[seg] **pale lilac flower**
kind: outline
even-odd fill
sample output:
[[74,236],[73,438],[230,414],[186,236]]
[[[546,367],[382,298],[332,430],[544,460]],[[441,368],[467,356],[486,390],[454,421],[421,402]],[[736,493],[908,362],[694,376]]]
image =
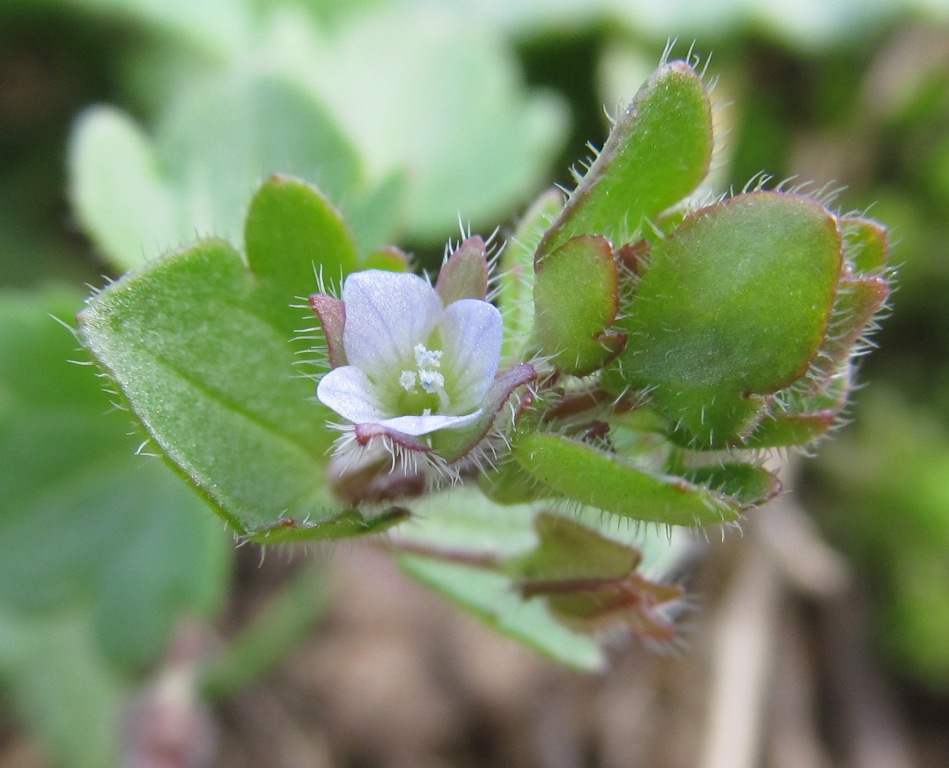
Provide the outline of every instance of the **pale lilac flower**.
[[503,327],[501,313],[487,299],[489,269],[484,240],[471,236],[460,244],[442,266],[436,285],[415,274],[370,269],[349,274],[343,285],[341,299],[322,293],[310,296],[310,303],[321,322],[331,368],[318,382],[317,398],[344,421],[332,425],[343,432],[335,444],[336,456],[330,464],[330,482],[337,494],[353,503],[394,498],[418,492],[445,479],[455,482],[465,473],[490,466],[506,443],[503,430],[510,426],[516,408],[502,418],[502,411],[517,388],[537,378],[533,366],[525,362],[499,372]]
[[416,438],[441,430],[463,428],[477,421],[484,413],[484,401],[497,373],[502,341],[502,318],[497,308],[482,299],[464,298],[445,306],[436,291],[426,279],[410,273],[368,270],[348,275],[342,290],[344,317],[342,344],[347,364],[331,369],[318,383],[317,398],[353,425],[369,424]]

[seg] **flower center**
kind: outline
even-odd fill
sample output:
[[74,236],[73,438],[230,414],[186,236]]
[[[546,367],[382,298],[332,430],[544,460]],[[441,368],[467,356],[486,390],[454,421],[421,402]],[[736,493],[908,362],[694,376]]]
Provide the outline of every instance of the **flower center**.
[[399,384],[403,391],[400,397],[400,405],[405,413],[422,414],[429,414],[433,412],[444,412],[448,405],[448,397],[445,391],[445,378],[439,371],[443,350],[430,350],[420,342],[413,349],[416,365],[415,370],[402,370],[399,379]]

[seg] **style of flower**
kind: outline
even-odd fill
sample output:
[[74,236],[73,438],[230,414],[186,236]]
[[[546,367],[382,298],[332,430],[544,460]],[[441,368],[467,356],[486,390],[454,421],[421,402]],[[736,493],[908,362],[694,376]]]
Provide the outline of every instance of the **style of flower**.
[[368,447],[379,439],[392,457],[415,453],[414,467],[421,453],[443,468],[468,457],[485,438],[514,389],[536,377],[533,367],[526,363],[498,373],[504,327],[499,309],[486,300],[488,268],[483,240],[476,237],[465,240],[445,263],[435,286],[419,275],[370,269],[350,274],[344,281],[341,300],[321,293],[310,297],[310,304],[320,319],[326,340],[331,368],[317,385],[317,399],[345,420],[341,445]]

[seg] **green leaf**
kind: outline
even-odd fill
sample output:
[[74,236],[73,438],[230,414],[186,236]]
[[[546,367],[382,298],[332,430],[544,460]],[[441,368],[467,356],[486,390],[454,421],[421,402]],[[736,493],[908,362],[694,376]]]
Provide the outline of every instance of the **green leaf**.
[[745,443],[748,448],[762,448],[806,445],[827,433],[837,421],[837,410],[826,409],[799,413],[770,413],[759,422]]
[[[92,299],[79,317],[81,339],[116,384],[162,452],[240,534],[276,541],[350,535],[375,529],[360,514],[334,511],[335,502],[325,483],[326,454],[334,436],[326,423],[331,414],[313,398],[313,383],[295,372],[294,337],[305,322],[287,308],[313,287],[314,252],[307,245],[310,237],[322,245],[315,268],[329,274],[343,272],[354,262],[354,247],[337,215],[317,192],[297,182],[277,178],[264,186],[251,205],[253,213],[248,229],[249,268],[231,246],[219,241],[205,241],[165,257],[111,285]],[[285,244],[296,251],[275,250],[267,238],[282,227]],[[297,341],[297,351],[311,344],[310,357],[320,357],[320,344],[314,339]],[[391,519],[389,512],[380,512],[378,522]],[[320,225],[311,229],[309,215]]]
[[247,71],[195,79],[166,109],[151,141],[129,118],[109,108],[92,109],[77,123],[70,149],[70,191],[84,228],[118,270],[139,266],[144,260],[208,232],[237,243],[242,231],[247,203],[262,178],[274,173],[291,173],[314,180],[333,200],[347,199],[365,220],[375,214],[364,235],[370,248],[391,224],[399,188],[395,177],[369,193],[361,188],[361,167],[356,152],[325,107],[307,89],[281,78]]
[[739,442],[748,435],[762,414],[765,396],[788,386],[805,374],[824,340],[841,266],[840,236],[833,216],[817,202],[801,196],[758,191],[706,207],[689,215],[668,237],[653,244],[647,270],[641,275],[629,312],[617,326],[627,333],[630,341],[611,372],[626,384],[649,391],[652,404],[677,423],[681,439],[694,446],[723,446]]
[[0,606],[0,677],[18,715],[61,768],[107,768],[118,765],[121,713],[128,691],[102,658],[88,614],[80,611],[25,617]]
[[74,210],[84,229],[118,269],[126,269],[142,263],[143,256],[177,245],[185,234],[180,226],[178,192],[165,173],[152,142],[126,114],[110,107],[92,107],[82,114],[73,129],[69,149],[70,171],[70,194]]
[[237,252],[225,243],[207,240],[153,263],[148,269],[123,279],[96,296],[79,316],[81,338],[109,374],[160,448],[221,512],[240,534],[272,522],[286,511],[307,504],[310,495],[327,504],[317,479],[320,456],[330,443],[319,406],[305,402],[313,393],[305,379],[292,379],[292,354],[285,327],[274,317],[286,309],[257,300],[258,288]]
[[889,256],[890,246],[886,228],[876,221],[860,217],[842,217],[839,222],[844,241],[845,255],[855,272],[866,274],[878,273],[886,267]]
[[780,394],[780,405],[771,407],[768,414],[760,421],[745,443],[745,447],[752,448],[803,445],[814,441],[827,433],[839,420],[839,415],[845,406],[851,389],[850,361],[847,361],[837,373],[824,380],[806,381],[806,387],[795,387]]
[[820,354],[810,373],[821,385],[850,364],[849,360],[856,352],[861,340],[872,326],[873,319],[884,305],[889,295],[889,286],[882,276],[840,279],[836,299],[830,319],[826,336],[820,350]]
[[682,587],[649,582],[636,572],[643,558],[639,550],[614,540],[572,518],[541,512],[535,521],[540,543],[534,550],[507,563],[506,567],[517,579],[516,586],[525,598],[544,598],[551,612],[569,627],[588,633],[625,628],[643,637],[669,642],[675,639],[675,629],[659,606],[678,600],[682,594]]
[[[491,502],[474,488],[457,488],[419,500],[412,518],[391,531],[390,536],[403,568],[411,575],[458,604],[500,632],[537,649],[566,665],[587,670],[601,670],[606,660],[596,638],[556,620],[549,611],[545,600],[521,598],[515,565],[540,546],[537,518],[551,515],[542,505],[519,504],[502,506]],[[568,521],[589,530],[590,534],[610,540],[628,555],[631,547],[642,554],[642,569],[657,577],[667,574],[683,553],[683,540],[642,526],[618,525],[595,509],[574,509]]]
[[533,301],[535,277],[533,262],[533,254],[544,233],[563,205],[563,194],[555,188],[546,191],[535,200],[522,217],[515,231],[501,252],[497,282],[497,304],[504,319],[504,340],[502,350],[502,360],[508,363],[522,361],[529,338],[533,335],[535,315]]
[[524,643],[559,662],[583,671],[603,671],[606,666],[605,654],[593,638],[569,629],[553,617],[541,601],[525,601],[513,590],[510,578],[498,573],[461,564],[414,556],[401,556],[398,563],[410,575],[453,601],[502,634]]
[[724,463],[694,468],[683,473],[684,477],[691,482],[716,491],[735,499],[744,506],[757,506],[776,496],[781,491],[781,485],[777,477],[763,466],[741,463]]
[[[412,5],[369,13],[339,28],[331,40],[313,35],[301,41],[305,31],[294,27],[288,38],[269,41],[271,46],[281,46],[285,68],[307,83],[330,108],[366,157],[368,167],[383,175],[399,168],[407,174],[405,216],[408,236],[415,240],[443,242],[446,228],[460,216],[475,227],[492,227],[540,186],[562,141],[568,119],[562,101],[551,93],[529,93],[520,79],[519,64],[506,41],[495,29],[472,23],[466,14],[432,13],[428,7]],[[359,98],[353,98],[354,83],[359,83]]]
[[397,505],[381,510],[375,510],[368,516],[358,510],[350,509],[338,512],[325,511],[323,520],[300,519],[289,517],[281,517],[272,523],[248,532],[247,538],[262,544],[280,544],[319,539],[334,540],[381,533],[386,531],[410,517],[410,511]]
[[538,490],[538,482],[523,470],[516,462],[507,461],[500,464],[494,471],[480,475],[478,479],[478,486],[485,495],[494,502],[507,505],[531,502],[543,496]]
[[696,188],[708,172],[713,146],[711,109],[706,88],[700,77],[685,63],[680,61],[663,65],[647,81],[614,126],[606,143],[585,174],[539,245],[535,259],[539,263],[570,239],[580,234],[596,234],[605,236],[618,246],[631,240],[645,219],[654,219],[665,209],[679,202]]
[[641,554],[633,548],[595,532],[573,519],[547,513],[540,513],[535,521],[539,539],[538,546],[525,555],[512,559],[507,564],[507,569],[515,578],[527,580],[552,580],[609,578],[616,578],[628,575],[638,567],[642,559]]
[[151,659],[162,650],[172,625],[183,613],[212,615],[217,609],[226,582],[228,542],[207,507],[159,461],[133,455],[140,439],[129,436],[130,416],[112,408],[91,368],[66,362],[77,355],[76,339],[46,313],[68,318],[82,302],[74,291],[52,291],[42,294],[0,296],[0,382],[0,447],[5,458],[0,464],[0,541],[5,549],[0,561],[0,608],[28,616],[83,610],[94,629],[98,652],[114,667],[130,671]]
[[616,316],[618,305],[618,270],[610,242],[601,236],[581,235],[564,242],[537,265],[534,292],[534,303],[536,315],[536,331],[541,353],[550,357],[557,368],[573,375],[585,375],[599,368],[618,354],[625,342],[625,336],[608,330]]
[[283,310],[279,322],[283,327],[295,327],[300,321],[301,313],[293,300],[307,295],[317,288],[317,269],[328,287],[339,289],[343,277],[356,268],[357,256],[351,233],[343,220],[321,192],[299,179],[279,175],[269,178],[258,190],[250,203],[244,227],[245,248],[250,269],[258,277],[258,289],[262,292],[261,303],[275,311]]
[[555,435],[538,433],[516,435],[512,449],[515,460],[550,492],[549,497],[561,496],[573,501],[632,519],[669,525],[695,526],[721,523],[736,519],[743,505],[737,500],[693,484],[680,477],[653,474],[590,446]]

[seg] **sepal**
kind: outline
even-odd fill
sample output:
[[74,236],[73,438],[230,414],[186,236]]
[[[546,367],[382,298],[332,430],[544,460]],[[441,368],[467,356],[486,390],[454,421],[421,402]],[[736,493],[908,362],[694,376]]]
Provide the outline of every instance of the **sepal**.
[[325,294],[314,294],[309,296],[308,303],[319,319],[327,347],[329,365],[333,368],[348,365],[343,339],[343,333],[345,322],[345,304],[340,300]]
[[461,242],[446,260],[439,273],[435,288],[445,307],[461,299],[469,298],[483,300],[487,298],[489,270],[486,245],[481,236],[471,236]]

